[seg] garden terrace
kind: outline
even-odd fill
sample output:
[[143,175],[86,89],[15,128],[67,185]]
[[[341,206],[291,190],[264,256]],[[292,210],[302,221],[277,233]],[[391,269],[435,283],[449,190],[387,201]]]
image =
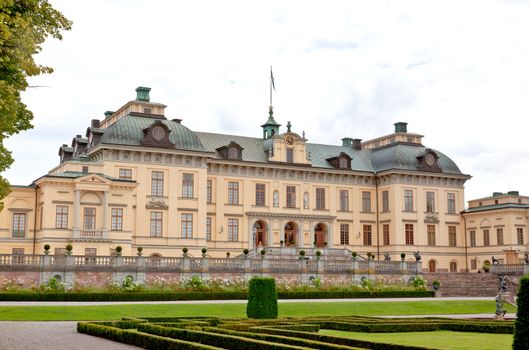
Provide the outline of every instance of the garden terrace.
[[[108,322],[79,322],[77,328],[79,332],[97,336],[150,349],[260,349],[327,349],[331,350],[350,349],[429,349],[436,348],[436,344],[418,344],[414,345],[382,342],[356,338],[352,332],[367,333],[406,333],[411,337],[418,332],[437,332],[444,331],[464,333],[474,338],[474,342],[483,344],[480,338],[497,336],[510,346],[515,323],[508,321],[478,320],[479,319],[463,320],[432,318],[389,319],[349,316],[346,317],[326,317],[282,318],[271,320],[234,319],[207,317],[156,317],[124,318],[120,321]],[[328,335],[337,332],[345,336]]]

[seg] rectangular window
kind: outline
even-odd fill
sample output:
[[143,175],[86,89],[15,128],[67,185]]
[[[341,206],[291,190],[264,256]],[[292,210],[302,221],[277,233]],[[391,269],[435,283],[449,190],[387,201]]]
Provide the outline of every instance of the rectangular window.
[[239,227],[239,220],[237,219],[228,219],[228,241],[238,241]]
[[182,197],[185,198],[193,198],[194,180],[194,174],[184,173],[182,179]]
[[56,226],[54,226],[58,229],[64,229],[68,228],[68,206],[59,206],[59,204],[56,208]]
[[345,224],[344,223],[340,224],[340,244],[343,245],[348,245],[349,243],[349,224]]
[[407,211],[413,211],[413,191],[411,190],[404,190],[404,210]]
[[87,230],[95,230],[96,222],[96,208],[90,207],[85,207],[84,210],[84,215],[83,228]]
[[455,193],[447,193],[447,212],[450,214],[454,214],[456,213],[455,198]]
[[114,231],[122,231],[123,227],[123,209],[121,208],[112,208],[111,213],[111,230]]
[[289,149],[286,150],[286,153],[287,163],[293,163],[294,154],[294,150],[289,148]]
[[371,225],[363,225],[363,245],[367,245],[368,246],[372,245],[372,232]]
[[405,244],[408,245],[413,245],[414,243],[414,229],[413,224],[405,224]]
[[382,211],[385,212],[389,212],[389,191],[382,191]]
[[14,213],[13,216],[12,237],[25,237],[26,227],[26,213]]
[[504,243],[504,241],[503,228],[497,228],[497,245],[503,245]]
[[150,213],[150,236],[153,237],[162,237],[162,212],[154,211]]
[[322,210],[325,209],[325,188],[316,188],[316,209]]
[[371,192],[365,191],[363,191],[362,194],[362,212],[371,212]]
[[476,270],[477,268],[477,261],[476,259],[472,259],[471,262],[471,270]]
[[120,168],[119,171],[119,179],[130,180],[132,180],[132,170],[130,169]]
[[207,217],[206,220],[206,239],[207,241],[211,241],[212,237],[212,219],[211,217]]
[[212,180],[207,180],[207,189],[206,193],[207,199],[207,203],[212,203]]
[[434,213],[435,211],[435,193],[433,192],[426,192],[426,212],[429,213]]
[[266,199],[265,192],[266,188],[265,184],[259,183],[257,183],[255,189],[255,205],[258,206],[265,206],[265,197]]
[[448,232],[449,246],[453,247],[457,246],[457,245],[456,226],[448,226]]
[[386,245],[390,245],[390,233],[389,224],[384,224],[383,227],[383,244]]
[[470,245],[471,247],[475,247],[476,245],[476,234],[474,230],[470,231]]
[[340,190],[339,194],[340,202],[340,210],[343,211],[348,211],[349,209],[349,191],[347,190]]
[[490,230],[487,229],[483,230],[483,245],[486,246],[490,246],[490,238],[489,231]]
[[234,181],[229,181],[228,184],[228,204],[235,205],[239,204],[239,183]]
[[296,187],[294,186],[286,186],[286,207],[289,208],[295,208],[296,206]]
[[436,238],[435,225],[427,225],[427,237],[428,245],[431,246],[435,246],[436,244]]
[[524,235],[523,228],[519,228],[521,227],[517,228],[517,244],[520,245],[524,245]]
[[185,213],[181,215],[181,228],[182,238],[192,238],[193,236],[193,214],[189,214]]
[[154,196],[163,196],[163,192],[164,173],[160,171],[152,171],[151,178],[151,195]]

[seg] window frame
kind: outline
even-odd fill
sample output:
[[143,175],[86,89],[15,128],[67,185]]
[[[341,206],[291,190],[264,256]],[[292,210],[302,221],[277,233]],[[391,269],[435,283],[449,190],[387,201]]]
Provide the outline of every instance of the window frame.
[[164,193],[164,172],[162,171],[152,171],[151,174],[151,196],[159,197],[163,197]]
[[235,241],[239,241],[239,219],[233,218],[228,218],[228,241],[234,242]]
[[122,231],[123,229],[123,208],[117,208],[113,207],[112,209],[111,207],[111,231]]
[[26,212],[14,212],[13,214],[12,231],[12,237],[15,238],[24,238],[26,235],[27,226],[27,222],[28,216]]
[[192,173],[182,173],[182,198],[194,198],[194,174]]
[[405,191],[404,189],[404,211],[408,212],[412,212],[414,211],[413,194],[413,190],[406,189]]
[[385,213],[389,212],[389,192],[388,190],[384,190],[383,192],[382,190],[382,212]]
[[435,192],[431,191],[427,191],[426,194],[426,213],[435,213]]
[[206,241],[211,241],[212,239],[212,217],[208,216],[206,218]]
[[212,196],[212,190],[213,184],[211,179],[207,180],[206,195],[206,200],[208,204],[211,204],[212,202],[213,197]]
[[193,238],[193,214],[189,213],[182,213],[181,216],[181,238],[184,239],[188,239]]
[[383,224],[383,245],[387,246],[390,245],[390,225],[388,224]]
[[405,245],[414,245],[414,225],[412,224],[407,224],[409,223],[405,224]]
[[150,237],[154,237],[159,238],[163,236],[163,212],[161,211],[151,211],[150,214]]
[[339,189],[339,199],[340,211],[349,211],[349,190],[345,189],[341,189],[340,191]]
[[96,223],[97,225],[96,217],[97,211],[95,207],[84,207],[83,210],[83,230],[96,230]]
[[326,209],[325,204],[325,188],[323,187],[318,187],[315,189],[316,203],[316,210],[324,210]]
[[436,246],[436,226],[431,224],[429,225],[427,225],[427,240],[428,246]]
[[372,225],[366,224],[364,224],[362,229],[363,235],[363,245],[366,246],[372,246]]
[[286,188],[286,208],[296,208],[296,186],[291,185],[287,185]]
[[456,226],[451,225],[449,226],[448,227],[448,238],[449,246],[452,247],[457,247],[457,230]]
[[237,181],[228,181],[228,204],[231,205],[238,205],[239,203],[239,182]]
[[340,245],[349,245],[350,231],[350,225],[347,223],[340,223]]
[[132,169],[128,168],[119,168],[119,173],[118,175],[119,179],[128,180],[132,180]]
[[65,205],[57,205],[56,208],[56,213],[55,228],[58,229],[67,229],[68,227],[68,218],[69,206]]
[[362,191],[362,212],[365,213],[370,213],[372,212],[371,193],[370,191]]
[[448,192],[447,195],[447,213],[450,214],[456,214],[456,206],[455,193],[453,192]]
[[256,183],[255,186],[255,205],[258,206],[265,206],[266,204],[266,184],[264,183]]

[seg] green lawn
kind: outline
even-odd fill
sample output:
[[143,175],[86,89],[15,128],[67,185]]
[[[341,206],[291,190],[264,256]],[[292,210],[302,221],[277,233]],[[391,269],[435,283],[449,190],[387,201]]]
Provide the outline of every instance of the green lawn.
[[443,331],[427,332],[393,333],[366,333],[348,332],[332,330],[320,330],[320,334],[344,337],[365,340],[392,343],[402,345],[417,345],[430,347],[434,349],[469,350],[505,350],[512,349],[513,335],[505,334],[472,333],[462,332]]
[[[154,316],[205,316],[228,317],[245,317],[246,304],[136,304],[89,306],[4,306],[0,307],[0,320],[25,321],[98,320],[117,320],[123,317]],[[458,301],[427,300],[423,301],[373,302],[339,302],[283,303],[279,303],[279,317],[325,316],[337,316],[358,315],[365,316],[388,315],[460,314],[477,313],[484,313],[493,314],[495,310],[495,301]],[[508,311],[513,313],[513,308],[507,304]]]

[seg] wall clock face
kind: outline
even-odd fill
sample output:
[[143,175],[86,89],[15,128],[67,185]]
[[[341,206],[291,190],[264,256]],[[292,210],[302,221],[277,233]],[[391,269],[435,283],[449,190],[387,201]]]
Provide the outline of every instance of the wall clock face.
[[162,139],[166,134],[165,129],[161,126],[157,126],[152,129],[152,135],[154,139],[158,141]]
[[290,146],[292,146],[294,143],[294,137],[291,135],[287,135],[285,139],[286,144]]
[[429,166],[430,166],[434,165],[435,161],[435,156],[433,154],[429,153],[425,156],[425,163]]

